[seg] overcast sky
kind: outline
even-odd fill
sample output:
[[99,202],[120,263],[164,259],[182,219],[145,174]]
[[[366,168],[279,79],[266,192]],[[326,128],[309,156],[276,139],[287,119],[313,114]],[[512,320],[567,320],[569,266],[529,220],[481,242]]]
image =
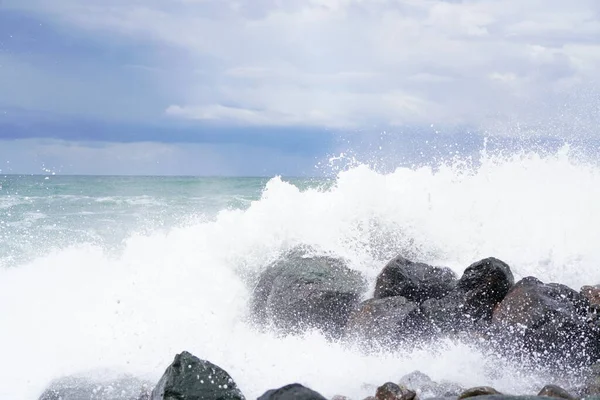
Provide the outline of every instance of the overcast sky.
[[385,130],[388,146],[402,147],[402,143],[452,132],[573,138],[599,138],[596,128],[600,122],[599,78],[600,66],[600,3],[596,0],[236,0],[0,0],[0,169],[4,172],[115,173],[218,174],[239,175],[312,174],[317,163],[353,144],[377,143]]

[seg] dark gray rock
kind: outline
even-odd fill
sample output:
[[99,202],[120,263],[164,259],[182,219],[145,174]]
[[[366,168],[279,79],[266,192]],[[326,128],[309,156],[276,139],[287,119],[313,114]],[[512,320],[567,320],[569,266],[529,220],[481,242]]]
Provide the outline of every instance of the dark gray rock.
[[416,396],[416,392],[412,391],[405,387],[391,382],[387,382],[378,388],[375,396],[377,400],[415,400]]
[[552,283],[546,284],[533,277],[527,277],[518,282],[496,308],[493,315],[493,323],[497,338],[504,343],[503,350],[520,358],[524,356],[536,359],[548,367],[563,369],[590,365],[600,358],[600,333],[588,324],[587,317],[589,302],[584,296],[564,285]]
[[409,301],[405,297],[398,296],[379,299],[371,299],[362,303],[350,315],[346,328],[346,338],[356,341],[364,346],[377,345],[392,346],[407,340],[413,341],[423,336],[426,329],[426,324],[417,304]]
[[462,294],[464,309],[474,320],[491,320],[493,309],[503,299],[514,284],[514,278],[509,266],[502,261],[492,257],[475,262],[467,268],[458,282],[456,287],[456,291]]
[[259,400],[326,400],[326,398],[317,392],[302,385],[297,383],[293,383],[282,387],[278,389],[269,390],[257,399]]
[[472,330],[485,330],[492,317],[494,308],[506,295],[514,283],[514,278],[509,266],[505,263],[495,258],[486,258],[470,265],[456,285],[455,289],[442,299],[428,299],[421,306],[421,310],[424,316],[435,325],[438,331],[442,333],[467,331]]
[[79,400],[83,399],[96,400],[137,400],[145,394],[149,393],[152,388],[152,383],[127,375],[113,377],[69,376],[54,380],[45,391],[40,395],[39,400]]
[[319,329],[325,333],[335,337],[340,337],[350,314],[357,304],[362,293],[366,291],[366,282],[360,274],[348,268],[343,260],[324,256],[307,256],[299,251],[294,251],[268,268],[261,276],[253,294],[251,305],[254,322],[259,325],[268,324],[285,333],[294,333],[309,329]]
[[538,394],[538,396],[543,396],[547,397],[560,398],[570,400],[576,400],[576,397],[572,395],[564,389],[556,385],[549,384],[543,387]]
[[436,267],[421,263],[413,262],[401,256],[398,256],[389,262],[384,268],[377,278],[374,295],[374,299],[380,299],[388,297],[403,296],[412,302],[421,303],[427,299],[436,298],[441,298],[448,294],[455,286],[457,277],[453,271],[446,267]]
[[228,373],[219,367],[207,361],[200,359],[185,351],[176,356],[172,364],[168,367],[151,394],[150,400],[244,400],[244,396],[238,388],[236,384]]
[[495,389],[491,387],[485,386],[481,386],[479,387],[474,387],[466,390],[461,393],[458,398],[460,400],[468,398],[489,395],[495,395],[502,394]]

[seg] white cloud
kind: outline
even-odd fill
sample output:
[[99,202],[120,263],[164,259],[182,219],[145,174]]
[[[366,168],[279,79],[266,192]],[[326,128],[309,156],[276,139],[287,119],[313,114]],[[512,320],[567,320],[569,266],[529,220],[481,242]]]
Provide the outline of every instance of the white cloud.
[[[41,0],[33,0],[26,3],[37,10],[43,9],[57,19],[84,29],[130,37],[180,49],[189,56],[181,67],[203,71],[197,82],[190,82],[184,97],[165,105],[166,113],[173,117],[276,125],[317,124],[336,127],[435,122],[485,124],[496,115],[531,121],[548,119],[536,104],[567,95],[575,102],[581,88],[590,89],[600,70],[600,4],[595,0],[569,2],[554,0],[471,0],[459,1],[425,0],[241,0],[234,1],[218,0],[101,0],[58,0],[50,4]],[[7,1],[14,7],[26,7],[25,2]]]

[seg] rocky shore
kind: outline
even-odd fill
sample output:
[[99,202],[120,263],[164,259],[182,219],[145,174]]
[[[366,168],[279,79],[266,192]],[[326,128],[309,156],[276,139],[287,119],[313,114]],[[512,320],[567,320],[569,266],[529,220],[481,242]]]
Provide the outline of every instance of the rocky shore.
[[[496,258],[482,259],[467,267],[460,278],[450,268],[427,265],[398,256],[385,265],[376,280],[372,298],[363,300],[368,288],[366,279],[338,258],[312,255],[306,250],[298,249],[287,254],[271,265],[256,279],[250,309],[251,320],[256,327],[286,335],[317,329],[330,339],[354,345],[366,353],[374,349],[396,349],[403,346],[427,348],[442,339],[467,341],[482,350],[527,369],[544,370],[558,376],[565,372],[574,373],[580,378],[574,387],[562,388],[550,382],[535,396],[501,393],[490,387],[465,388],[453,382],[435,382],[418,370],[393,382],[381,382],[368,400],[463,399],[476,396],[483,400],[518,398],[526,399],[554,397],[567,399],[600,398],[600,285],[583,287],[578,291],[558,283],[545,283],[534,277],[525,277],[516,283],[509,265]],[[231,376],[220,367],[186,352],[177,355],[158,383],[144,382],[133,377],[125,378],[100,386],[84,379],[66,377],[51,383],[38,400],[72,400],[79,399],[114,400],[244,400],[244,395]],[[322,395],[298,383],[266,391],[258,400],[323,400]],[[340,393],[334,400],[349,400]]]

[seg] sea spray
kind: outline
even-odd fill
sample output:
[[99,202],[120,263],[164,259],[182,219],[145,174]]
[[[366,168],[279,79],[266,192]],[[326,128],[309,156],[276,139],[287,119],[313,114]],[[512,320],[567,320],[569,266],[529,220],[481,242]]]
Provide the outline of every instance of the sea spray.
[[[180,223],[141,234],[130,233],[116,252],[91,239],[78,244],[47,247],[43,241],[37,244],[45,254],[0,271],[0,352],[2,356],[0,398],[34,399],[54,377],[109,369],[131,373],[156,382],[175,354],[185,350],[219,365],[232,374],[248,398],[257,397],[267,389],[298,381],[328,396],[339,393],[358,399],[372,393],[372,387],[417,369],[437,380],[447,379],[468,386],[489,384],[507,393],[533,393],[547,381],[482,353],[464,343],[444,342],[433,351],[409,349],[367,355],[345,343],[331,342],[315,331],[285,338],[259,331],[247,322],[247,307],[255,277],[283,252],[299,245],[311,246],[319,252],[349,259],[349,267],[364,274],[371,284],[364,298],[371,294],[375,277],[391,257],[402,254],[418,261],[449,266],[459,274],[472,262],[488,256],[498,256],[511,265],[516,279],[529,275],[570,285],[577,290],[581,285],[600,283],[600,254],[597,231],[600,221],[600,167],[573,159],[567,148],[551,155],[523,152],[506,156],[483,155],[476,163],[455,160],[437,165],[400,168],[384,175],[363,164],[341,172],[332,184],[302,188],[278,176],[268,181],[261,196],[243,208],[221,210],[204,222]],[[188,206],[189,215],[203,213],[201,207]],[[147,196],[159,196],[160,187]],[[3,238],[19,242],[19,236]]]

